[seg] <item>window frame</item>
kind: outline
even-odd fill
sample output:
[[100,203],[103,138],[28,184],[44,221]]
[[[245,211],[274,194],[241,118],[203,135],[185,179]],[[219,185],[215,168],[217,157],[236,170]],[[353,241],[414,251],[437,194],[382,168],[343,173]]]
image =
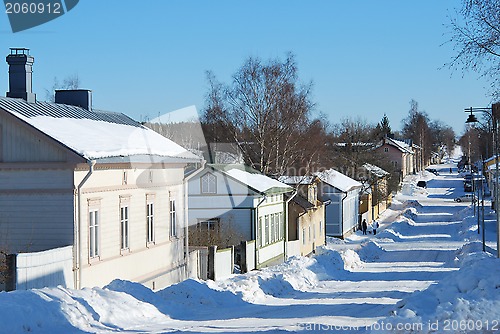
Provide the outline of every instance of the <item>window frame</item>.
[[[208,172],[207,171],[200,179],[200,190],[201,194],[217,194],[217,176],[212,173]],[[206,184],[206,189],[205,187]]]
[[130,250],[130,207],[127,202],[127,204],[124,204],[120,205],[120,248],[121,252],[128,251]]
[[146,196],[146,245],[148,246],[154,244],[156,235],[155,234],[155,204],[154,195],[151,194]]
[[176,208],[176,202],[175,198],[170,198],[169,201],[169,219],[170,229],[169,233],[171,238],[175,238],[178,237],[177,221]]

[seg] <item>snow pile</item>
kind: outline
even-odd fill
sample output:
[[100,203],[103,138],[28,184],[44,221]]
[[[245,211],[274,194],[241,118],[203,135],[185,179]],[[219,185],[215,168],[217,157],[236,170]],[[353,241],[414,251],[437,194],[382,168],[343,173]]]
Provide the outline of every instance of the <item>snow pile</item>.
[[422,207],[422,204],[416,200],[407,200],[405,203],[406,208],[407,207],[420,208]]
[[372,262],[379,259],[381,255],[385,252],[381,246],[374,241],[371,241],[367,243],[358,251],[359,256],[363,261],[368,262]]
[[[500,259],[490,257],[481,253],[472,253],[462,260],[460,270],[452,273],[445,279],[423,291],[415,294],[408,298],[401,301],[397,304],[398,309],[393,316],[378,321],[379,326],[372,326],[372,328],[384,328],[380,330],[372,331],[378,333],[426,333],[445,332],[448,325],[448,332],[461,333],[493,333],[498,332],[500,315]],[[398,331],[398,327],[405,329]]]
[[304,291],[316,285],[318,281],[317,273],[310,269],[316,265],[316,260],[312,258],[302,257],[293,257],[284,263],[276,266],[265,268],[260,271],[253,272],[243,275],[237,275],[226,280],[214,282],[212,281],[206,282],[210,287],[216,290],[223,291],[231,291],[233,294],[240,295],[243,300],[252,303],[265,303],[268,297],[284,297],[293,295],[297,291]]
[[403,215],[405,217],[412,220],[415,220],[418,214],[417,209],[415,207],[411,207],[404,210]]
[[378,234],[380,238],[389,239],[393,241],[401,241],[403,238],[404,240],[404,235],[403,235],[397,231],[391,228],[386,228],[386,229],[379,234]]
[[9,319],[2,320],[1,332],[6,333],[33,332],[46,333],[67,333],[115,331],[119,329],[133,328],[146,322],[163,322],[169,319],[155,307],[141,301],[126,293],[97,288],[77,290],[66,289],[59,287],[25,291],[17,291],[0,294],[0,314],[9,315]]
[[360,269],[364,267],[363,263],[360,258],[358,254],[354,251],[350,249],[348,249],[340,254],[344,262],[344,269],[351,271],[352,270]]
[[359,269],[363,267],[363,263],[356,252],[349,249],[341,251],[331,249],[327,246],[323,246],[318,248],[318,254],[314,257],[293,257],[284,263],[276,266],[265,268],[257,272],[253,272],[243,275],[237,275],[226,280],[214,282],[210,281],[206,283],[210,288],[220,291],[229,291],[236,295],[240,296],[244,301],[252,303],[263,304],[271,297],[278,298],[292,297],[298,292],[307,291],[317,286],[320,281],[335,279],[340,279],[348,275],[349,271]]

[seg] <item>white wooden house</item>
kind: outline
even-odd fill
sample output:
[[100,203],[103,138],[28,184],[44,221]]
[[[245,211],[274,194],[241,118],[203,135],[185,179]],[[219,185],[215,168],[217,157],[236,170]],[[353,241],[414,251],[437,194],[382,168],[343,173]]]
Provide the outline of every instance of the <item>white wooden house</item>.
[[360,192],[362,189],[362,184],[355,180],[333,169],[330,169],[323,172],[314,173],[322,181],[319,189],[319,196],[322,201],[328,201],[332,202],[326,208],[326,236],[332,236],[343,238],[354,231],[358,225],[359,215]]
[[197,171],[195,175],[190,176],[188,181],[189,203],[189,227],[204,230],[224,228],[226,233],[228,229],[240,239],[237,241],[256,240],[256,267],[258,268],[283,261],[285,257],[285,217],[286,211],[284,194],[293,190],[289,186],[266,176],[247,166],[236,164],[219,165],[215,164],[207,164],[204,168]]
[[[120,113],[105,112],[92,109],[91,92],[86,90],[56,91],[56,103],[38,102],[31,90],[31,65],[33,61],[27,50],[14,49],[7,59],[10,66],[10,90],[5,97],[0,97],[0,228],[1,242],[9,253],[42,251],[65,246],[73,246],[73,281],[64,284],[76,288],[102,286],[117,278],[140,282],[157,289],[185,278],[186,264],[185,216],[186,204],[184,173],[185,166],[190,163],[201,163],[200,159],[178,145]],[[22,64],[20,72],[16,66]]]

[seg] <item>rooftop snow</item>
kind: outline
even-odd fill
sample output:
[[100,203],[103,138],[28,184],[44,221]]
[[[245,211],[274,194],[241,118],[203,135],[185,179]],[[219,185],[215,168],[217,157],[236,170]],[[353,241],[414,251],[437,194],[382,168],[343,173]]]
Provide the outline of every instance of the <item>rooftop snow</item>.
[[254,189],[262,193],[268,192],[272,189],[283,189],[287,192],[293,190],[290,186],[262,174],[250,173],[246,171],[237,169],[231,169],[224,172],[228,174],[228,175],[237,180],[244,183]]
[[0,98],[0,107],[20,119],[63,144],[87,159],[97,159],[113,157],[140,155],[153,155],[199,161],[199,158],[179,145],[155,132],[141,125],[124,114],[94,111],[90,111],[79,107],[46,102],[28,103],[22,99]]
[[281,182],[290,185],[295,185],[299,184],[306,185],[311,184],[315,178],[314,176],[281,176],[277,179]]
[[344,192],[352,191],[353,189],[362,187],[362,184],[355,180],[333,169],[329,169],[329,170],[322,172],[315,173],[315,175],[319,177],[322,181]]
[[370,164],[366,163],[362,165],[364,166],[363,167],[371,173],[377,176],[378,177],[382,177],[390,174],[390,173],[377,166]]

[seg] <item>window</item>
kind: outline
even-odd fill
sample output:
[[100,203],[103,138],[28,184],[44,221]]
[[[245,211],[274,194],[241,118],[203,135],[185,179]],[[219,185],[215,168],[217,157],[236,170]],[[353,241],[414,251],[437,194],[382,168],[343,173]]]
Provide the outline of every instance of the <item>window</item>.
[[283,216],[283,212],[280,212],[278,215],[278,234],[280,239],[283,239],[284,235],[284,229]]
[[129,249],[129,207],[127,206],[121,206],[120,209],[120,244],[121,250]]
[[280,224],[281,226],[279,219],[279,215],[280,214],[276,213],[274,214],[275,224],[276,241],[281,239],[280,230]]
[[384,152],[388,152],[389,150],[386,146],[384,149]]
[[201,179],[201,193],[204,194],[214,194],[217,192],[216,185],[217,181],[216,176],[210,173],[206,173],[208,174],[203,175]]
[[265,215],[265,243],[266,245],[269,244],[270,234],[269,217],[269,215]]
[[264,230],[262,224],[262,217],[259,217],[258,228],[259,245],[261,248],[264,244]]
[[302,242],[304,246],[306,243],[306,230],[304,227],[302,230]]
[[197,225],[197,230],[200,234],[198,235],[202,236],[206,235],[207,236],[207,240],[211,240],[219,235],[220,231],[220,219],[218,218],[211,218],[213,219],[209,219],[199,222]]
[[275,222],[275,218],[274,215],[270,215],[271,220],[270,224],[271,234],[271,239],[270,237],[271,242],[275,242],[276,240]]
[[94,258],[98,257],[100,252],[99,245],[100,238],[99,233],[99,211],[96,209],[90,209],[89,212],[89,257]]
[[147,217],[146,215],[147,221],[147,242],[149,243],[153,243],[155,235],[154,234],[154,204],[152,203],[147,203]]
[[122,183],[123,185],[127,185],[128,181],[128,175],[127,171],[123,171],[122,178]]
[[176,215],[175,200],[170,200],[169,210],[170,214],[170,236],[172,237],[177,236],[177,232]]

